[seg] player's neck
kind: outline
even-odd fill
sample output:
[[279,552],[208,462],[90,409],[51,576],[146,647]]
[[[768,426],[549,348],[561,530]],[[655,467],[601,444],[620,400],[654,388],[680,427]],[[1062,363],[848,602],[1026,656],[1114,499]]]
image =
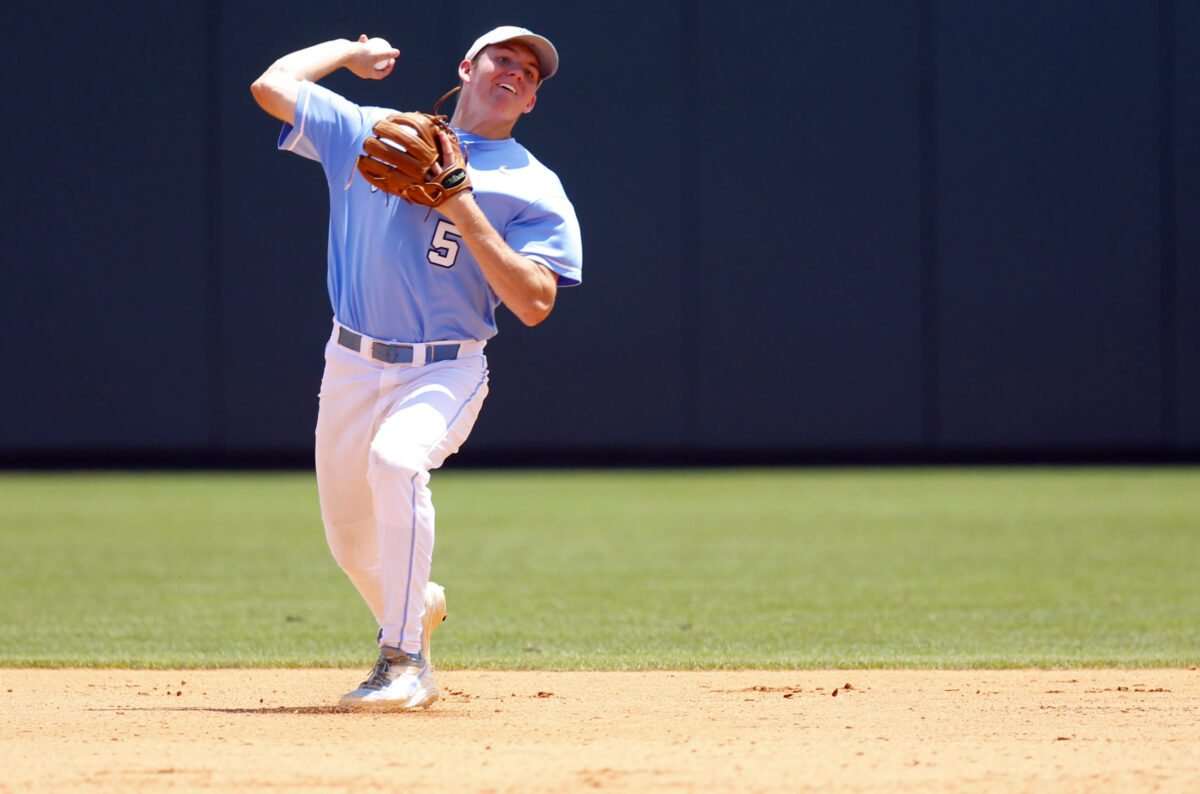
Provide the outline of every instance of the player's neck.
[[502,140],[512,137],[512,132],[516,122],[502,119],[491,118],[481,114],[477,115],[466,112],[460,106],[456,108],[451,120],[451,125],[464,131],[482,138],[496,140]]

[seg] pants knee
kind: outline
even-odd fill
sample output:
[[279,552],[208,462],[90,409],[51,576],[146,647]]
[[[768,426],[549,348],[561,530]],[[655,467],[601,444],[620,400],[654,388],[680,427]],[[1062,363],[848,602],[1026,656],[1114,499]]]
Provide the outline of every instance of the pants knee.
[[347,525],[338,525],[326,523],[326,538],[328,547],[333,558],[340,568],[353,578],[361,575],[368,574],[379,569],[380,561],[378,542],[374,527],[376,521],[372,518],[368,520]]
[[397,448],[376,443],[370,446],[369,476],[376,489],[391,483],[400,483],[404,484],[412,482],[422,483],[428,480],[429,472],[426,456],[423,451],[410,448]]

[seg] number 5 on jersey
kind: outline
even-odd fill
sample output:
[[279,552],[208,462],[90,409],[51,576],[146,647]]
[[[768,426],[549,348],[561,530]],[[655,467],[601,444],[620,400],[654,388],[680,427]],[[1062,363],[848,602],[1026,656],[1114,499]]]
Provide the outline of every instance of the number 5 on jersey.
[[444,219],[438,221],[427,258],[430,263],[448,269],[454,265],[459,249],[461,235],[455,226],[450,222]]

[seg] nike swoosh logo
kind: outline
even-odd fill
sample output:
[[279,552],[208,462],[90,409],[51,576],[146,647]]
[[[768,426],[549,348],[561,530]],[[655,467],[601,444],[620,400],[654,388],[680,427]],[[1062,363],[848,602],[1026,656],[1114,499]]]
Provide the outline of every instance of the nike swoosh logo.
[[503,174],[510,175],[514,174],[515,172],[505,165],[501,165],[498,169],[499,172]]

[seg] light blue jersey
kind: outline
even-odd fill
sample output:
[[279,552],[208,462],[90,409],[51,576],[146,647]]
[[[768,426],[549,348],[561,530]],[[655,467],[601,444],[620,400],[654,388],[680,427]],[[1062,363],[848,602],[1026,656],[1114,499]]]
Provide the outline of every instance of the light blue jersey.
[[[301,84],[293,125],[285,124],[277,146],[322,163],[329,188],[328,288],[334,315],[342,324],[374,338],[401,342],[488,339],[496,333],[495,310],[500,303],[453,224],[441,214],[372,188],[356,169],[357,158],[376,121],[394,110],[358,106],[322,86],[307,81]],[[467,166],[477,203],[494,228],[516,252],[547,266],[557,274],[560,287],[579,284],[582,277],[581,235],[575,212],[557,177],[514,139],[488,140],[458,131],[468,157]]]

